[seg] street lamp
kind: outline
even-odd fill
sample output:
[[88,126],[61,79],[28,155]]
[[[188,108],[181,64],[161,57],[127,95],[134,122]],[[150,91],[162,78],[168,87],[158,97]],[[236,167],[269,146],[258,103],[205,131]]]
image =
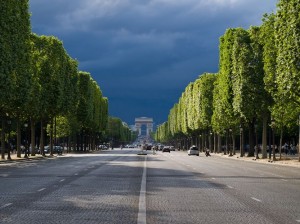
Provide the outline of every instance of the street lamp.
[[202,151],[202,147],[203,143],[202,139],[202,135],[200,133],[199,138],[199,143],[200,149],[198,150]]
[[209,149],[212,153],[213,150],[213,148],[212,144],[213,146],[212,141],[212,136],[213,134],[211,130],[210,132],[209,135],[210,133],[209,139],[210,147],[209,145]]
[[240,157],[243,157],[244,156],[243,141],[243,127],[241,123],[239,127],[240,129]]

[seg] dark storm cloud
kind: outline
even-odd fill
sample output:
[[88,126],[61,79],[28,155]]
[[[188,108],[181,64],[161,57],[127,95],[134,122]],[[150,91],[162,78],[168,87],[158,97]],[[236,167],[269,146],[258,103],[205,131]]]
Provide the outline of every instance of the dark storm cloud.
[[119,117],[129,123],[133,123],[135,116],[148,116],[153,117],[157,124],[166,120],[170,109],[177,101],[187,84],[193,81],[204,72],[218,72],[218,50],[219,38],[229,27],[242,27],[247,28],[251,25],[260,25],[263,13],[274,11],[276,7],[276,0],[185,0],[69,0],[31,0],[32,24],[33,32],[40,34],[53,35],[63,40],[65,48],[72,57],[79,59],[80,69],[90,72],[101,88],[104,94],[109,98],[110,114]]

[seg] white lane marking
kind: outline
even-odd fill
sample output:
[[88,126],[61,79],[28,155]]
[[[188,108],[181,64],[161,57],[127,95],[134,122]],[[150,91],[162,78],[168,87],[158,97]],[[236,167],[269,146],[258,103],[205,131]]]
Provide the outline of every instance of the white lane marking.
[[233,187],[229,185],[227,185],[228,188],[233,189]]
[[73,174],[76,176],[79,174],[77,173]]
[[210,179],[215,180],[217,178],[212,178]]
[[295,221],[300,223],[300,219],[298,220]]
[[3,209],[4,208],[12,205],[12,203],[8,203],[0,207],[0,209]]
[[8,177],[10,175],[8,174],[0,174],[1,177]]
[[146,174],[147,170],[146,166],[147,156],[145,156],[143,171],[143,173],[141,185],[139,200],[139,209],[137,223],[140,224],[146,224]]
[[42,188],[37,191],[40,192],[46,190],[46,188]]
[[254,197],[252,197],[250,198],[258,202],[263,202],[261,200]]
[[288,182],[286,181],[288,180],[283,179],[280,180]]
[[65,180],[65,179],[61,179],[60,182],[66,181]]

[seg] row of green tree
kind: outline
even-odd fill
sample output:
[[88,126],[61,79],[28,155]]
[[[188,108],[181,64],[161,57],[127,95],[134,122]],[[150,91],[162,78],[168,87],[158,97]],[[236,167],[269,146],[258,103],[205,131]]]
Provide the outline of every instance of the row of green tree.
[[[155,136],[158,141],[170,141],[190,136],[209,136],[215,134],[222,136],[232,136],[233,149],[235,141],[235,135],[242,131],[248,131],[250,149],[248,156],[254,156],[254,148],[255,134],[260,128],[263,158],[267,158],[267,131],[269,125],[280,136],[279,149],[280,151],[284,131],[291,136],[297,136],[297,126],[299,121],[300,107],[300,24],[300,2],[296,0],[280,0],[277,5],[277,13],[264,15],[262,25],[258,27],[251,27],[247,30],[240,28],[227,29],[224,35],[220,38],[219,53],[219,72],[215,74],[204,73],[194,82],[188,85],[179,100],[170,111],[168,121],[159,126]],[[217,144],[219,149],[221,140],[219,140]]]
[[[30,16],[28,12],[29,5],[28,0],[23,1],[6,1],[1,3],[0,10],[0,94],[0,116],[2,121],[1,130],[1,157],[5,160],[5,153],[10,146],[5,143],[12,137],[11,134],[15,134],[16,140],[17,156],[21,157],[21,145],[32,146],[31,154],[35,156],[35,147],[38,137],[42,154],[44,150],[46,131],[50,137],[50,146],[52,154],[53,144],[57,144],[57,138],[64,138],[71,148],[71,139],[75,149],[84,150],[88,147],[94,149],[97,141],[107,136],[108,114],[108,99],[102,95],[101,89],[88,72],[78,71],[78,62],[69,56],[60,40],[52,36],[41,36],[31,33]],[[123,136],[114,136],[123,140]],[[123,126],[119,129],[123,133]],[[30,137],[25,135],[30,132]]]
[[107,132],[106,130],[105,136],[106,142],[110,143],[110,147],[115,147],[124,146],[125,144],[133,142],[137,137],[137,132],[133,132],[126,123],[121,120],[120,118],[114,117],[109,117],[107,125]]

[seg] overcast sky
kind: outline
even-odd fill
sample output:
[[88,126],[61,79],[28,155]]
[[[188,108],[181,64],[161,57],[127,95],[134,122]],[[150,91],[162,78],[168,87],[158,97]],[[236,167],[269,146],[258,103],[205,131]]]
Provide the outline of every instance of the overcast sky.
[[166,121],[169,111],[178,100],[187,85],[204,72],[218,73],[218,53],[219,37],[224,34],[227,28],[241,27],[248,28],[252,25],[261,25],[261,19],[264,13],[275,12],[277,0],[50,0],[30,0],[31,24],[33,32],[42,35],[53,35],[62,40],[68,53],[79,61],[79,70],[90,72],[94,80],[96,80],[103,93],[109,100],[109,114],[118,117],[129,124],[134,124],[134,118],[143,116],[152,117],[156,125]]

